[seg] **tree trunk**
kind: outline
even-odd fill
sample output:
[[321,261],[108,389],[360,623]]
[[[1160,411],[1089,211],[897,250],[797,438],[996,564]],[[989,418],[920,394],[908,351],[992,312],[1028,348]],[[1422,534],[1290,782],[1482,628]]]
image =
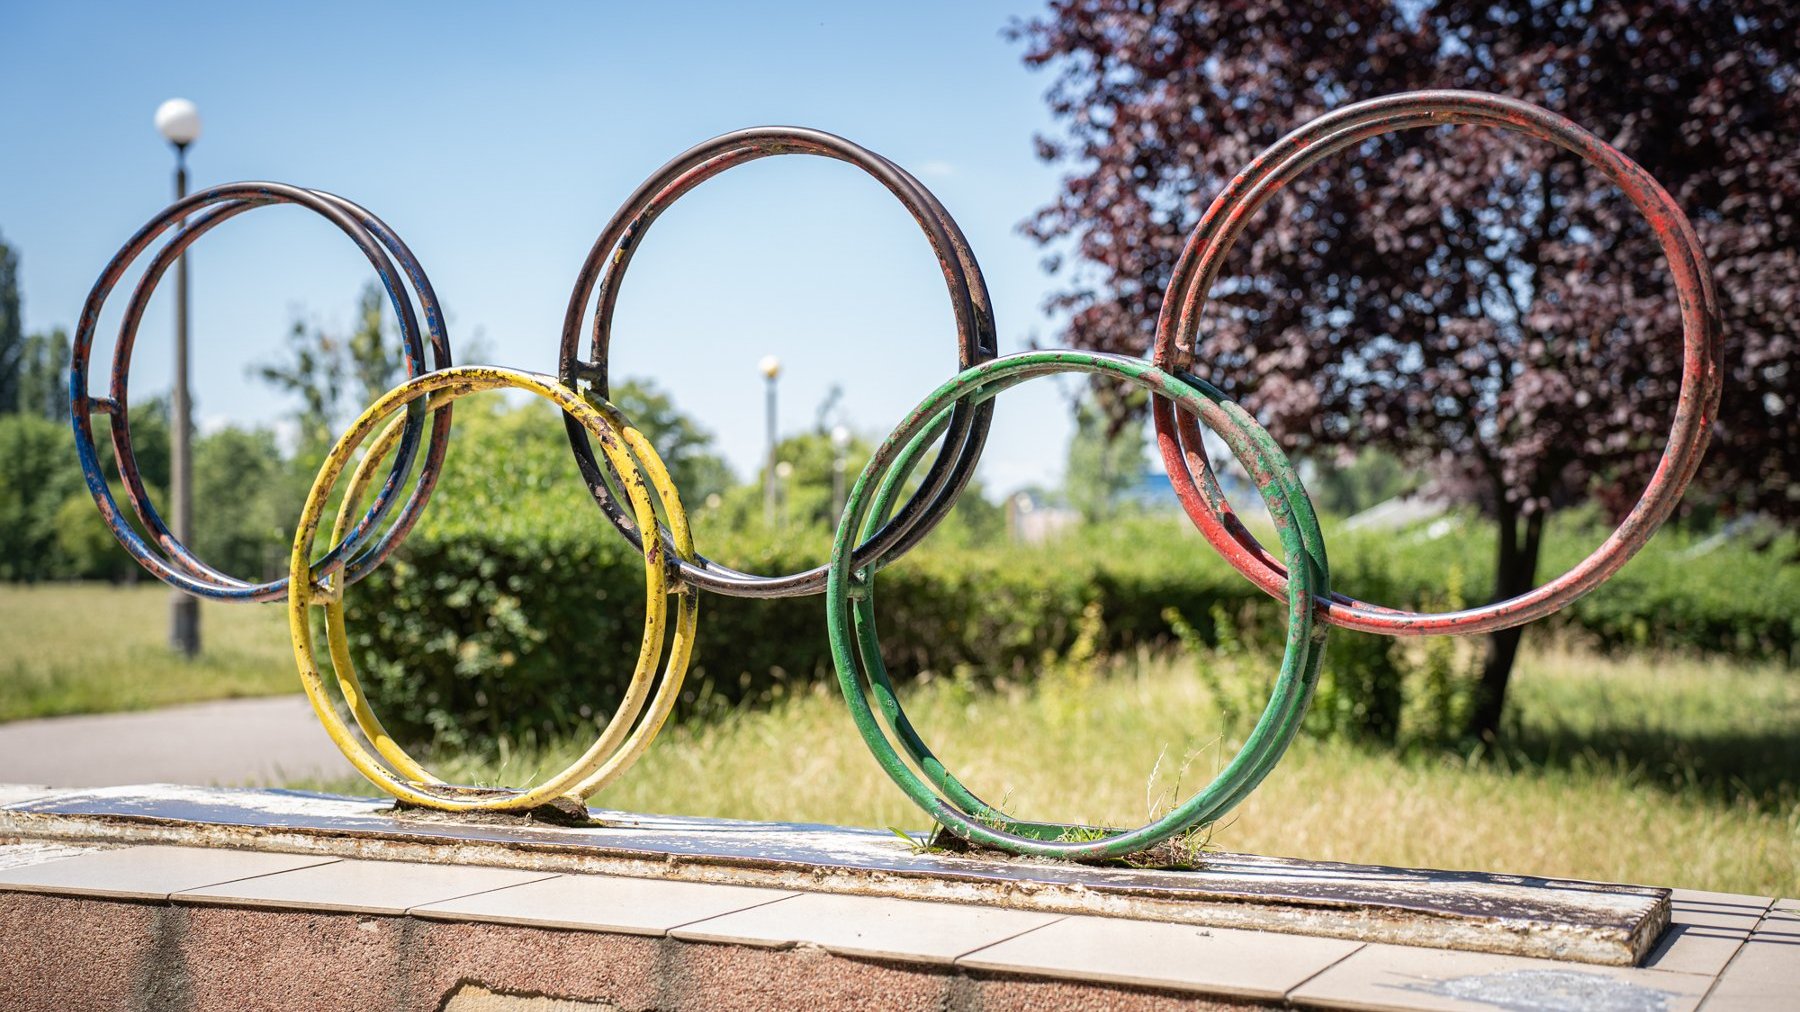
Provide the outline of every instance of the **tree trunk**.
[[[1533,589],[1546,512],[1540,509],[1527,516],[1524,539],[1519,538],[1517,508],[1503,502],[1501,509],[1493,601],[1498,602]],[[1523,626],[1491,632],[1473,709],[1466,730],[1467,735],[1484,741],[1497,739],[1510,676],[1522,637]]]

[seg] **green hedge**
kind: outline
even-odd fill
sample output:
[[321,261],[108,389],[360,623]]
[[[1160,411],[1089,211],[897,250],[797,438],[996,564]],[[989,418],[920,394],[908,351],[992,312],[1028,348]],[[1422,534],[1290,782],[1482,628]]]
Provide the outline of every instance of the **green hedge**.
[[[457,435],[430,509],[394,559],[348,592],[351,637],[370,694],[392,730],[405,738],[448,741],[558,734],[611,714],[642,638],[643,560],[601,518],[585,491],[552,419],[473,401],[457,405]],[[943,530],[878,576],[875,589],[885,657],[897,677],[966,671],[985,678],[1023,678],[1076,642],[1112,651],[1185,642],[1191,647],[1279,645],[1284,611],[1227,566],[1180,516],[1157,516],[1080,529],[1047,546],[987,544],[954,514]],[[1604,646],[1638,646],[1795,661],[1800,635],[1800,572],[1792,533],[1760,552],[1740,542],[1688,559],[1692,538],[1669,529],[1613,580],[1549,622],[1579,629]],[[790,682],[832,677],[821,597],[755,602],[706,594],[700,604],[698,643],[682,713],[762,698]],[[1439,609],[1485,594],[1492,568],[1493,531],[1473,519],[1440,537],[1326,530],[1335,586],[1384,604]],[[1327,722],[1383,737],[1392,729],[1394,683],[1408,663],[1390,643],[1343,632],[1334,635],[1318,706]],[[691,502],[700,549],[724,563],[761,573],[789,572],[820,562],[828,536],[810,526],[786,538],[743,532],[720,538],[727,516]],[[1542,572],[1561,572],[1605,536],[1589,519],[1565,513],[1552,525]]]
[[[465,516],[446,524],[423,524],[393,562],[350,591],[352,640],[371,694],[396,734],[450,741],[560,732],[610,711],[632,666],[642,628],[642,560],[584,504],[521,512],[492,502],[494,523]],[[1184,621],[1187,638],[1218,643],[1220,620],[1233,623],[1228,638],[1271,643],[1280,633],[1282,608],[1253,589],[1176,518],[1089,530],[1046,546],[922,549],[879,574],[876,591],[885,655],[897,677],[969,668],[986,677],[1028,677],[1047,655],[1070,647],[1089,603],[1099,603],[1105,650],[1172,642],[1171,613]],[[1792,564],[1792,535],[1764,553],[1734,546],[1689,559],[1687,538],[1666,533],[1614,579],[1549,623],[1582,631],[1600,643],[1794,660],[1800,636],[1800,576]],[[704,595],[687,706],[758,699],[791,680],[831,677],[822,598],[754,602]],[[1484,588],[1490,538],[1473,522],[1467,532],[1436,539],[1332,533],[1334,584],[1383,603],[1435,607],[1456,600],[1458,586]],[[743,542],[710,546],[724,560],[762,572],[790,571],[817,560],[791,547]],[[1600,532],[1559,528],[1544,566],[1559,571],[1598,541]],[[1358,657],[1368,651],[1346,642],[1329,657]]]

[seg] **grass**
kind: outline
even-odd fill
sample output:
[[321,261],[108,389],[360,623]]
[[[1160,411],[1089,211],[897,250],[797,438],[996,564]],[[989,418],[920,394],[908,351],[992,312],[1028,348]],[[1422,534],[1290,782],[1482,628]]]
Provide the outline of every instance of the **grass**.
[[[1210,847],[1311,858],[1667,884],[1759,894],[1800,895],[1800,675],[1789,668],[1642,655],[1612,658],[1528,638],[1509,703],[1508,747],[1486,754],[1430,749],[1380,751],[1338,741],[1298,740],[1264,785],[1212,833]],[[1203,658],[1197,662],[1137,657],[1094,667],[1062,665],[1034,685],[982,689],[965,680],[939,679],[903,688],[909,713],[933,747],[973,789],[1023,817],[1094,824],[1135,825],[1203,784],[1227,758],[1243,727],[1221,721],[1209,686],[1265,676],[1254,660]],[[194,665],[175,660],[164,647],[168,594],[162,587],[0,586],[0,719],[140,708],[188,701],[296,690],[281,608],[202,605],[206,655]],[[669,727],[641,763],[594,803],[622,809],[729,817],[919,828],[924,817],[887,781],[857,738],[833,688],[817,685],[761,707]],[[448,759],[439,772],[462,782],[523,784],[560,765],[581,742]],[[348,777],[314,787],[368,794],[367,783]]]
[[201,604],[203,654],[195,663],[178,659],[166,646],[170,592],[161,585],[117,587],[90,584],[0,585],[0,721],[67,714],[142,709],[179,703],[300,691],[281,606]]
[[[1613,659],[1554,644],[1527,652],[1514,677],[1512,745],[1495,755],[1421,748],[1397,752],[1302,738],[1259,790],[1219,826],[1208,844],[1216,848],[1319,859],[1666,884],[1765,895],[1800,895],[1800,676],[1786,668],[1639,656]],[[1023,818],[1133,826],[1204,784],[1223,763],[1242,728],[1221,725],[1196,664],[1135,657],[1100,672],[1057,672],[1036,684],[991,691],[946,678],[905,688],[908,711],[934,749],[973,789]],[[856,735],[835,692],[819,685],[762,708],[668,728],[634,770],[593,801],[603,807],[666,813],[917,828],[924,818],[880,772]],[[451,758],[439,772],[459,782],[523,784],[568,760],[575,742],[558,747],[510,749],[500,756]],[[347,779],[323,787],[366,794],[367,784]]]

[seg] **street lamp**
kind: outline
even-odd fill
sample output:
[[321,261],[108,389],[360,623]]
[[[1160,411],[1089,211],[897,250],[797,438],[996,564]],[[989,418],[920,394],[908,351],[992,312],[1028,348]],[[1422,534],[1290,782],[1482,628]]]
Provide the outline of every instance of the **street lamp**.
[[839,424],[832,429],[830,436],[834,452],[833,469],[833,504],[831,516],[834,524],[844,511],[847,461],[847,451],[851,441],[851,432],[846,426]]
[[[192,501],[190,439],[192,425],[189,389],[188,293],[189,289],[187,262],[184,252],[176,262],[175,349],[171,430],[171,492],[174,533],[181,544],[192,544]],[[160,104],[153,120],[158,131],[172,146],[176,155],[175,196],[178,201],[187,195],[186,149],[201,134],[201,120],[193,102],[177,97]],[[170,646],[187,657],[198,655],[200,644],[198,599],[176,589],[171,602]]]
[[788,498],[786,491],[795,471],[794,465],[788,461],[781,461],[775,467],[775,475],[778,480],[779,526],[785,529],[788,519]]
[[758,367],[766,382],[766,423],[767,451],[765,469],[765,521],[771,529],[776,525],[777,497],[776,455],[777,449],[777,381],[781,371],[781,361],[774,355],[762,357]]

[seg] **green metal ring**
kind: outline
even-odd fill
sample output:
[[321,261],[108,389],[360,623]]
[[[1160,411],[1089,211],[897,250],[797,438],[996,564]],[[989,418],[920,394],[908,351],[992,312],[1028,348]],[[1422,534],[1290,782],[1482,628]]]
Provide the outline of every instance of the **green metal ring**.
[[[1040,351],[1009,356],[973,366],[932,392],[882,443],[852,486],[834,539],[827,581],[827,623],[839,684],[860,734],[882,768],[936,822],[964,841],[1026,855],[1085,860],[1123,858],[1217,819],[1251,793],[1276,765],[1298,729],[1317,681],[1328,626],[1315,621],[1315,602],[1329,591],[1328,563],[1317,518],[1293,466],[1271,436],[1240,407],[1201,379],[1173,375],[1141,359],[1081,351]],[[972,794],[929,749],[906,717],[881,656],[874,612],[873,571],[851,569],[852,550],[887,518],[905,483],[960,401],[973,406],[1029,379],[1067,371],[1108,375],[1158,394],[1201,419],[1221,437],[1257,485],[1271,513],[1292,577],[1288,586],[1289,615],[1283,661],[1268,704],[1242,748],[1211,783],[1158,819],[1132,830],[1103,829],[1098,840],[1069,831],[1080,827],[1018,820]]]

